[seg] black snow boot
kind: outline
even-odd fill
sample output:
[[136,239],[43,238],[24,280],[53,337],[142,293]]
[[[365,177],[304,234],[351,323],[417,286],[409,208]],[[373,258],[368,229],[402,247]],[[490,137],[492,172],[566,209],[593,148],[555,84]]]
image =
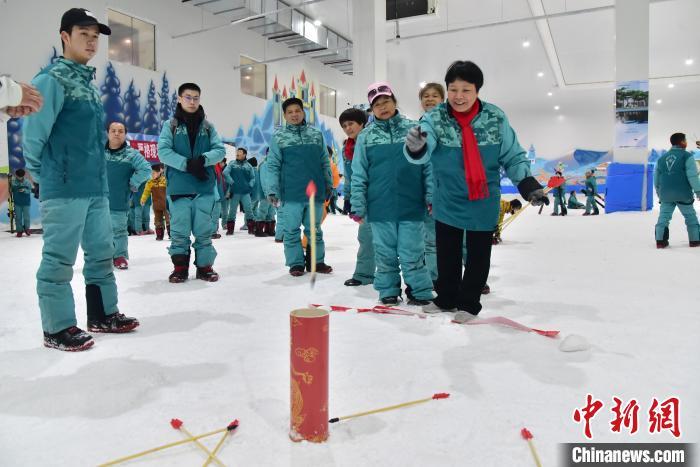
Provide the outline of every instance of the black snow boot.
[[86,350],[94,345],[94,340],[89,334],[75,326],[72,326],[56,333],[50,334],[44,331],[44,347],[53,348],[64,351],[69,351],[73,352]]
[[184,282],[188,279],[189,261],[189,255],[173,255],[171,258],[174,266],[174,270],[172,272],[169,277],[169,282],[174,283],[180,283]]

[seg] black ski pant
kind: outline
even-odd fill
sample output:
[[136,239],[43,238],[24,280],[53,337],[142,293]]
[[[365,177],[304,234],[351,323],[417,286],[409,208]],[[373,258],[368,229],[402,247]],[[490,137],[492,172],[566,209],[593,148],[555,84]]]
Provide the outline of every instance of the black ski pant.
[[[467,231],[448,225],[436,220],[435,224],[438,278],[436,287],[437,297],[434,302],[443,309],[456,308],[477,315],[482,307],[480,301],[482,290],[487,281],[489,273],[493,231]],[[463,271],[462,245],[466,234],[467,261]]]

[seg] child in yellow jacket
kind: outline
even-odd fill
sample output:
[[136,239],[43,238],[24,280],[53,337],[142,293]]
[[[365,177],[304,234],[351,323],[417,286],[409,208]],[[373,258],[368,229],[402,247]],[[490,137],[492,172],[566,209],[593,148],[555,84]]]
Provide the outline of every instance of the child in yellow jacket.
[[509,201],[502,199],[500,201],[500,209],[499,214],[498,223],[494,232],[493,240],[493,244],[495,245],[502,242],[501,236],[500,235],[504,219],[506,214],[514,215],[518,211],[522,208],[522,203],[517,199]]
[[167,201],[166,192],[167,180],[164,174],[164,168],[163,164],[154,164],[152,167],[152,178],[146,184],[140,202],[142,206],[146,203],[149,197],[152,197],[152,207],[154,214],[154,219],[156,230],[156,240],[163,240],[164,234],[164,225],[163,218],[164,218],[168,234],[170,237],[170,216],[167,207]]

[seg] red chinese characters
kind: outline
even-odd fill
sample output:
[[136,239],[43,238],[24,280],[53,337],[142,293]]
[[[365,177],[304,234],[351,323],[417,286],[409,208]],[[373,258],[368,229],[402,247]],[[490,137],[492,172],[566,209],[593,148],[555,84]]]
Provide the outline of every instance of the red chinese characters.
[[612,432],[620,432],[623,426],[629,430],[630,434],[634,434],[638,429],[638,415],[639,407],[636,400],[633,399],[622,409],[622,400],[616,397],[612,397],[615,404],[612,410],[616,417],[611,422],[611,428]]
[[[674,437],[679,438],[681,434],[680,425],[680,400],[676,397],[671,397],[660,403],[657,398],[653,398],[648,413],[649,426],[647,431],[652,434],[668,430]],[[621,433],[624,427],[632,436],[639,430],[639,413],[640,407],[636,399],[632,399],[625,404],[623,400],[613,395],[613,406],[611,410],[614,416],[609,425],[612,433]],[[592,439],[591,421],[604,405],[602,401],[596,399],[588,393],[585,406],[581,408],[576,408],[573,414],[573,420],[578,423],[584,423],[584,434],[588,439]]]
[[159,162],[157,151],[157,142],[145,141],[141,141],[131,140],[130,143],[131,146],[141,152],[144,157],[147,161],[151,163],[155,163]]
[[573,418],[578,424],[583,420],[585,424],[584,435],[591,440],[592,436],[590,426],[590,421],[603,406],[602,402],[598,400],[594,400],[592,394],[587,394],[587,405],[581,409],[577,409],[574,411]]
[[674,437],[679,438],[681,433],[680,429],[679,410],[680,403],[679,399],[675,397],[671,397],[665,401],[660,403],[655,397],[649,410],[650,433],[657,433],[663,430],[668,430],[672,433]]

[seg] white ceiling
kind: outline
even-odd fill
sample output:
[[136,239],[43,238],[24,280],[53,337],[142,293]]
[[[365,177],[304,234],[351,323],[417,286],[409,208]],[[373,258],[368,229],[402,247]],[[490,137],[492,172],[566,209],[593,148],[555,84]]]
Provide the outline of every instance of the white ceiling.
[[[437,14],[400,21],[401,40],[395,40],[395,22],[386,22],[386,45],[388,78],[395,88],[402,111],[416,118],[420,113],[417,95],[421,81],[442,81],[447,66],[456,59],[473,60],[483,69],[486,78],[480,96],[504,108],[516,123],[525,126],[532,121],[545,122],[554,130],[563,122],[583,118],[604,123],[611,119],[614,98],[615,36],[614,0],[437,0]],[[651,116],[673,116],[664,132],[691,120],[695,126],[700,119],[700,0],[650,0],[650,66]],[[284,0],[352,42],[352,17],[354,0],[322,0],[309,5],[303,5],[307,0]],[[536,15],[546,14],[554,52],[549,57],[533,16],[532,4]],[[585,147],[596,131],[581,131],[577,141],[571,141],[571,145]],[[561,70],[564,86],[558,88],[555,72]],[[609,143],[607,134],[595,147],[605,148]],[[694,58],[694,65],[684,65],[685,58]],[[521,47],[524,40],[530,41],[530,48]],[[531,131],[549,131],[540,126]],[[541,144],[542,137],[531,137]],[[343,109],[347,102],[337,102]],[[673,90],[668,88],[669,83],[675,83]]]
[[[396,87],[407,93],[412,103],[403,106],[418,111],[414,96],[421,81],[442,80],[445,70],[451,61],[458,59],[471,59],[484,69],[486,80],[482,93],[485,98],[514,107],[533,107],[552,108],[547,92],[553,92],[555,98],[566,94],[570,104],[588,105],[592,102],[608,102],[615,75],[615,14],[613,8],[585,13],[568,14],[547,19],[556,52],[556,59],[550,62],[534,21],[512,21],[516,19],[533,17],[527,0],[509,0],[485,2],[481,0],[440,0],[437,17],[410,20],[400,23],[401,39],[396,42],[394,25],[387,24],[387,49],[389,78],[396,81]],[[652,0],[650,8],[650,75],[653,89],[665,89],[666,83],[675,82],[677,92],[683,92],[683,82],[700,80],[700,0]],[[546,14],[550,15],[615,5],[612,0],[541,0]],[[561,67],[566,89],[558,89],[553,67]],[[482,24],[511,21],[502,25],[475,27]],[[685,65],[684,60],[691,57],[696,61],[692,66]],[[581,93],[582,89],[597,89],[599,93]],[[452,32],[440,32],[469,26],[473,28]],[[530,40],[530,48],[522,48],[523,40]],[[545,72],[542,78],[536,77],[539,71]],[[439,33],[424,36],[433,30]],[[414,39],[409,38],[414,35],[424,35]]]
[[[454,59],[473,60],[484,70],[485,82],[479,97],[501,106],[519,131],[521,142],[527,146],[532,142],[545,154],[560,154],[575,147],[607,149],[612,145],[614,113],[615,21],[614,0],[437,0],[437,14],[400,21],[400,40],[395,39],[395,22],[387,22],[385,30],[388,79],[395,89],[401,110],[412,118],[421,114],[417,95],[421,81],[443,82],[445,69]],[[650,139],[656,147],[665,147],[669,133],[678,130],[700,135],[697,125],[700,117],[700,0],[650,0]],[[352,41],[352,17],[355,0],[319,0],[309,5],[304,5],[308,0],[284,0],[309,17],[318,20],[338,34]],[[231,19],[224,13],[202,23],[204,28],[225,26]],[[191,8],[199,3],[227,2],[231,0],[192,0],[184,4]],[[538,25],[545,24],[551,34],[551,41],[541,38]],[[338,109],[359,102],[337,102]],[[524,40],[530,41],[530,48],[521,47]],[[683,62],[692,57],[695,62],[689,66]],[[530,18],[547,16],[546,20],[536,21]],[[559,71],[563,79],[561,88],[557,78]],[[245,23],[232,27],[246,28]]]
[[[387,22],[386,30],[389,76],[401,76],[402,81],[419,82],[440,77],[447,64],[456,59],[472,59],[483,68],[487,76],[488,91],[501,98],[516,99],[556,86],[555,69],[560,69],[566,86],[570,85],[578,87],[614,81],[615,25],[614,0],[437,0],[437,14],[400,21],[401,41],[395,42],[395,22]],[[700,0],[650,0],[650,78],[689,76],[692,81],[700,78]],[[352,25],[353,0],[322,0],[305,5],[310,0],[285,0],[309,17],[319,20],[330,29],[352,41]],[[520,21],[533,16],[530,4],[540,5],[546,15],[558,15],[547,20],[555,51],[554,61],[548,58],[535,21]],[[691,56],[696,60],[693,66],[686,66],[683,61]],[[602,7],[609,9],[590,12],[575,12]],[[528,39],[532,45],[526,50],[520,44]],[[539,71],[546,72],[543,78],[534,79]],[[501,25],[488,25],[500,22],[509,22]],[[416,34],[424,37],[411,39]],[[473,29],[458,30],[467,26]],[[196,4],[203,0],[192,0]],[[414,59],[421,56],[419,63]]]

